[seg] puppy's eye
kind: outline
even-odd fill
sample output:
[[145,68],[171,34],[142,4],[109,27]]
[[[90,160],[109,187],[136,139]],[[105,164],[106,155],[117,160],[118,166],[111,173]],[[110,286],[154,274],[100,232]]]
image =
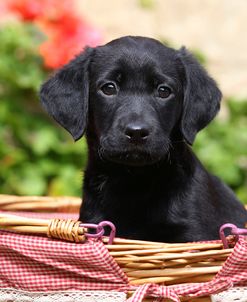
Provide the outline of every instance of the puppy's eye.
[[108,83],[104,84],[101,88],[101,90],[104,94],[109,96],[114,95],[117,93],[117,89],[115,85],[116,84],[111,83]]
[[164,85],[160,86],[158,88],[158,96],[161,98],[168,98],[170,96],[172,92],[170,88]]

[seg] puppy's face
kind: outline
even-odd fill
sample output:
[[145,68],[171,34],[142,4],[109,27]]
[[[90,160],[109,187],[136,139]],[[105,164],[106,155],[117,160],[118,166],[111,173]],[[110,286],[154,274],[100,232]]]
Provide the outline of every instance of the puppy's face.
[[89,123],[98,143],[98,151],[101,157],[108,160],[129,165],[148,165],[163,159],[169,150],[173,134],[177,125],[182,112],[183,98],[184,72],[175,51],[154,40],[138,39],[134,44],[132,40],[125,40],[115,41],[97,49],[90,64]]
[[152,164],[166,158],[170,148],[177,139],[183,139],[192,145],[197,132],[206,126],[218,111],[221,95],[215,83],[189,52],[184,49],[177,51],[167,47],[153,39],[138,37],[124,37],[113,41],[103,46],[87,50],[61,69],[49,80],[44,84],[41,90],[41,99],[50,114],[65,128],[69,131],[76,140],[81,137],[86,129],[89,145],[102,159],[127,165],[143,166]]

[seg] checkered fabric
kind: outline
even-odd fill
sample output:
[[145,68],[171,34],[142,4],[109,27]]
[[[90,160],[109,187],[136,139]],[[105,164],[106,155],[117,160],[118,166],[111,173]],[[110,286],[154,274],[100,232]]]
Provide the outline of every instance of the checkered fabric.
[[27,291],[45,291],[68,290],[121,290],[128,283],[128,279],[110,255],[102,242],[90,240],[84,244],[78,244],[51,239],[43,237],[17,234],[4,231],[0,231],[0,288],[14,288]]
[[198,297],[220,292],[234,286],[247,286],[247,238],[241,235],[230,257],[229,257],[220,271],[212,281],[204,283],[190,284],[185,284],[170,286],[161,286],[154,284],[148,284],[138,287],[129,285],[127,277],[109,254],[107,249],[102,242],[92,239],[83,244],[78,244],[51,239],[45,237],[12,233],[5,231],[0,231],[0,289],[9,288],[32,292],[42,292],[96,290],[113,291],[118,291],[125,292],[129,290],[134,291],[132,297],[128,299],[128,302],[141,302],[146,296],[152,296],[156,302],[168,297],[171,301],[179,302],[181,297]]

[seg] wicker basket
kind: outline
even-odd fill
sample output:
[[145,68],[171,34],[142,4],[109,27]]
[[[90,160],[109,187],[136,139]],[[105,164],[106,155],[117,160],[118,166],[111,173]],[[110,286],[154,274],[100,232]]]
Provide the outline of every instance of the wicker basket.
[[[109,253],[115,260],[124,273],[128,276],[130,286],[142,286],[146,284],[173,285],[178,285],[209,282],[213,279],[233,250],[232,246],[224,250],[222,242],[216,241],[201,243],[171,244],[115,238],[112,244],[106,244]],[[24,214],[16,214],[17,211],[28,212],[42,212],[78,213],[81,202],[81,198],[71,197],[37,197],[31,196],[21,197],[6,195],[0,195],[0,228],[16,232],[28,233],[58,238],[78,242],[84,242],[87,238],[87,230],[84,225],[78,223],[75,216],[75,220],[41,219],[25,217],[31,215]],[[182,301],[211,301],[210,296],[199,298],[180,297]],[[106,243],[108,243],[108,238],[103,237],[102,240]],[[39,214],[31,214],[39,218]]]

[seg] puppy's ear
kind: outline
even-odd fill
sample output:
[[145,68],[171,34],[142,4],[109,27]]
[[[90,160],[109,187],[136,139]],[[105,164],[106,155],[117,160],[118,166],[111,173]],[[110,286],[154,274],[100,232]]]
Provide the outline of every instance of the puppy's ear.
[[73,136],[74,140],[81,138],[85,131],[87,125],[87,121],[89,90],[88,68],[93,49],[88,47],[86,50],[60,69],[46,82],[41,86],[40,95],[41,101],[45,108],[51,116]]
[[208,75],[206,71],[198,62],[189,51],[188,51],[183,47],[178,51],[178,55],[184,67],[186,79],[184,94],[183,115],[182,113],[181,127],[182,133],[186,141],[191,145],[193,144],[197,132],[204,128],[216,115],[220,107],[220,102],[222,95],[214,80]]

